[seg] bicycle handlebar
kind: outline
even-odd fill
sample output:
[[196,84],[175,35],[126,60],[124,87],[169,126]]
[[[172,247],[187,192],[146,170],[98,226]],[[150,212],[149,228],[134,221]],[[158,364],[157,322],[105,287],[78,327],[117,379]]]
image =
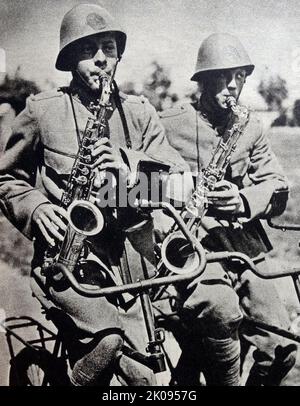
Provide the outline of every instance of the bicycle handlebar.
[[203,273],[206,267],[207,262],[217,262],[225,260],[238,260],[247,266],[247,269],[251,270],[256,275],[264,279],[281,278],[281,277],[299,275],[300,269],[286,270],[282,272],[264,272],[258,269],[253,261],[247,255],[237,252],[229,252],[229,251],[210,253],[206,253],[201,244],[189,230],[181,216],[171,204],[164,202],[138,201],[137,208],[156,210],[157,209],[163,209],[169,213],[174,219],[182,232],[190,242],[199,257],[199,268],[195,271],[179,275],[175,274],[168,276],[160,277],[146,280],[142,280],[132,283],[122,285],[103,288],[88,288],[81,285],[70,271],[63,264],[57,263],[54,267],[62,273],[68,280],[75,291],[80,294],[87,297],[99,297],[125,293],[126,292],[140,292],[148,289],[165,285],[176,284],[192,281]]
[[283,277],[300,275],[300,268],[294,268],[289,270],[285,269],[284,271],[263,271],[260,269],[258,269],[254,262],[245,254],[239,252],[235,252],[223,251],[222,252],[210,253],[206,254],[206,259],[208,263],[221,261],[226,260],[238,260],[247,265],[247,269],[251,271],[257,276],[263,279],[274,279]]

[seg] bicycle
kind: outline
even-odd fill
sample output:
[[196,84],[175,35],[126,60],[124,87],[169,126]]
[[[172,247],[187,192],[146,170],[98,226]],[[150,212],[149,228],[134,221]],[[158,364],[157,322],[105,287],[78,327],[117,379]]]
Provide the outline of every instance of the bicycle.
[[[158,317],[154,321],[152,305],[149,295],[149,291],[155,288],[192,281],[203,273],[208,262],[218,262],[224,260],[232,260],[239,261],[244,264],[259,277],[266,279],[278,278],[290,276],[293,280],[297,296],[300,302],[300,268],[282,272],[271,272],[264,273],[258,270],[252,260],[247,256],[238,252],[228,252],[206,253],[199,241],[190,233],[181,217],[170,204],[162,202],[155,203],[149,202],[142,202],[139,207],[152,210],[164,209],[176,222],[183,234],[193,247],[199,260],[199,266],[196,271],[179,274],[163,276],[157,275],[151,279],[147,279],[119,286],[100,288],[89,288],[81,286],[70,271],[65,266],[60,266],[59,270],[65,275],[72,288],[83,296],[94,297],[108,296],[128,292],[138,292],[141,301],[148,338],[147,355],[138,352],[126,345],[122,349],[125,355],[151,368],[156,374],[166,370],[166,362],[172,375],[174,370],[166,349],[163,346],[165,338],[163,327],[157,327],[161,322]],[[68,355],[68,349],[62,332],[58,329],[56,334],[31,317],[23,316],[21,317],[11,317],[2,321],[2,326],[5,330],[11,361],[9,380],[9,386],[64,386],[69,385],[69,374],[71,367]],[[253,324],[261,329],[280,335],[300,344],[300,336],[289,331],[249,318],[245,318],[245,322]],[[21,335],[17,334],[16,330],[30,327],[37,329],[39,338],[27,341],[23,339]],[[24,348],[16,355],[12,343],[12,337],[23,344]],[[46,317],[54,322],[52,315],[45,311]]]

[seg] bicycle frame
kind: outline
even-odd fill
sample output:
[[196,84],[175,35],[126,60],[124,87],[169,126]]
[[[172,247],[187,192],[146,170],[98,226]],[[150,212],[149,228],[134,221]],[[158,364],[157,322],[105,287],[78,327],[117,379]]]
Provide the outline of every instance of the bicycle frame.
[[[1,322],[1,327],[5,330],[10,356],[14,360],[15,354],[12,342],[12,337],[19,341],[25,346],[34,350],[39,349],[46,349],[46,342],[55,342],[53,353],[56,357],[60,354],[61,347],[59,344],[57,339],[57,335],[37,321],[30,317],[26,316],[19,317],[11,317],[7,318]],[[26,341],[18,334],[14,331],[24,328],[29,328],[32,327],[36,328],[39,338],[27,341]]]

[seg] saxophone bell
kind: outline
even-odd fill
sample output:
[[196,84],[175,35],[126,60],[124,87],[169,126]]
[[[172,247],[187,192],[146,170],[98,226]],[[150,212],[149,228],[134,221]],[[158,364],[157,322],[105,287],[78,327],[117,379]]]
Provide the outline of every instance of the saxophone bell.
[[89,201],[85,200],[75,200],[69,207],[67,211],[69,221],[63,242],[62,243],[58,257],[57,262],[67,266],[69,271],[73,272],[78,262],[84,247],[84,243],[87,237],[94,236],[101,232],[104,227],[104,217],[100,210],[93,204]]
[[176,232],[168,235],[163,242],[161,248],[161,256],[164,266],[170,271],[176,274],[183,274],[193,272],[199,268],[200,264],[199,255],[196,253],[191,244],[185,237],[181,231]]
[[81,234],[87,237],[96,235],[103,229],[104,225],[104,218],[101,212],[94,204],[87,200],[75,200],[69,207],[67,211],[70,226],[74,229],[76,233]]

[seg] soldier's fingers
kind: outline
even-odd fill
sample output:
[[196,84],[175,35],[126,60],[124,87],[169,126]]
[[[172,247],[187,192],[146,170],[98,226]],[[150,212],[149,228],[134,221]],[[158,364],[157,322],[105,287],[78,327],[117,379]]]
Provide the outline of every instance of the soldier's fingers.
[[213,199],[218,200],[226,199],[227,200],[236,197],[238,193],[237,192],[236,190],[232,189],[227,189],[229,190],[217,191],[212,191],[207,193],[208,200],[209,199]]
[[115,161],[116,158],[114,154],[110,153],[104,153],[101,157],[101,159],[103,163],[106,162],[110,162]]
[[215,185],[215,189],[222,189],[224,190],[233,188],[237,188],[238,187],[234,184],[226,180],[220,180],[222,181],[218,181]]
[[104,153],[106,154],[101,155],[94,163],[92,166],[93,169],[97,167],[100,167],[100,169],[104,169],[103,164],[104,166],[104,162],[113,162],[115,159],[114,155]]
[[[99,189],[103,183],[103,178],[102,173],[99,168],[100,167],[95,167],[94,170],[94,174],[93,189]],[[94,191],[90,192],[93,193],[93,192]]]
[[212,199],[208,199],[209,203],[214,205],[216,207],[224,207],[229,206],[236,205],[240,204],[240,199],[236,197],[229,199],[219,199],[216,200]]
[[[58,220],[58,225],[62,228],[64,229],[66,226],[66,222],[68,222],[68,216],[67,211],[63,208],[58,206],[54,206],[53,209],[55,215]],[[55,212],[56,213],[58,213],[60,217],[56,216]]]
[[107,153],[112,154],[113,152],[112,148],[110,146],[104,145],[102,145],[93,149],[91,155],[94,157],[98,157],[96,156],[103,155],[105,153]]
[[58,225],[56,224],[51,220],[47,217],[46,217],[42,219],[44,225],[48,233],[49,233],[53,236],[60,241],[63,241],[63,235],[59,233],[58,229],[59,229]]
[[110,142],[108,138],[107,137],[103,137],[105,138],[102,138],[96,141],[94,145],[94,148],[97,148],[101,146],[106,145],[106,144],[110,146]]
[[218,180],[215,184],[215,187],[221,187],[231,182],[226,181],[228,180],[223,179],[219,181]]
[[48,217],[51,223],[53,223],[55,227],[62,230],[64,232],[66,231],[67,227],[66,223],[63,222],[60,217],[58,217],[54,212],[52,215]]
[[49,245],[54,246],[55,246],[55,241],[48,233],[44,225],[43,224],[41,219],[38,219],[36,222],[42,234]]
[[221,207],[223,206],[217,207],[217,209],[218,211],[232,213],[236,212],[237,208],[237,206],[235,205],[228,205],[230,206],[225,206]]
[[[52,223],[53,223],[56,228],[59,228],[66,232],[67,224],[60,218],[62,217],[67,223],[68,221],[68,217],[66,211],[62,208],[58,206],[54,205],[53,205],[49,208],[40,216],[45,224],[47,225],[48,223],[47,219]],[[59,216],[56,214],[58,212]]]
[[107,137],[103,137],[101,138],[100,138],[96,141],[94,145],[102,145],[107,143],[110,142],[109,138]]
[[40,206],[42,210],[41,209],[41,214],[44,215],[49,216],[47,217],[54,215],[52,214],[56,211],[60,213],[65,217],[66,213],[66,211],[62,208],[56,205],[52,204],[46,204]]
[[120,162],[113,161],[111,162],[107,162],[103,163],[100,165],[101,169],[111,169],[120,170],[122,166]]
[[62,217],[67,219],[68,215],[67,217],[67,210],[66,210],[62,207],[55,205],[53,205],[53,209],[54,211],[59,213]]

